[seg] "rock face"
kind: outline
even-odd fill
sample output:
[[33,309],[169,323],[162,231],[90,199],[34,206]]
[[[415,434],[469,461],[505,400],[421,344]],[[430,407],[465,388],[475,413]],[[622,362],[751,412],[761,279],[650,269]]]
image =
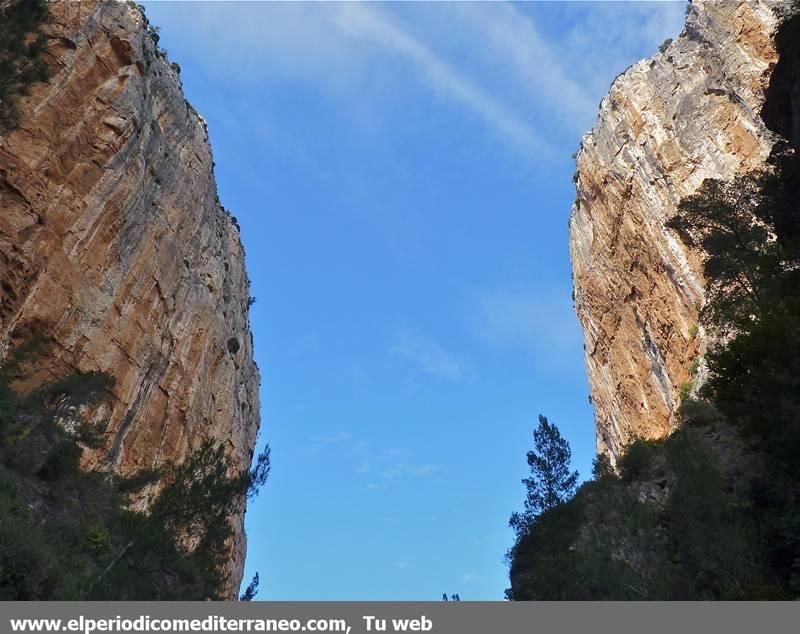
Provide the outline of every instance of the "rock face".
[[[51,1],[52,21],[44,27],[50,39],[46,55],[51,77],[20,101],[21,126],[0,141],[0,342],[3,354],[32,334],[44,331],[54,339],[54,354],[37,362],[34,374],[45,380],[72,370],[109,372],[116,380],[111,401],[89,415],[106,425],[105,448],[84,453],[85,466],[126,473],[172,460],[180,461],[208,438],[224,443],[240,468],[250,464],[259,423],[259,374],[252,357],[252,340],[248,322],[248,282],[238,227],[218,201],[206,124],[184,99],[178,72],[159,51],[152,33],[135,4],[109,0]],[[242,574],[245,550],[243,514],[234,519],[237,529],[231,556],[228,595],[235,596]]]
[[577,161],[577,195],[570,221],[570,241],[576,308],[584,330],[587,368],[596,415],[598,450],[615,461],[627,444],[637,437],[654,438],[666,436],[675,426],[675,412],[682,390],[689,389],[694,362],[702,355],[708,341],[697,319],[704,300],[702,254],[691,252],[664,226],[681,200],[695,191],[706,178],[726,179],[764,166],[777,137],[761,116],[779,56],[777,37],[791,10],[791,3],[760,0],[694,0],[683,33],[657,55],[634,65],[617,79],[602,102],[596,128],[584,137]]

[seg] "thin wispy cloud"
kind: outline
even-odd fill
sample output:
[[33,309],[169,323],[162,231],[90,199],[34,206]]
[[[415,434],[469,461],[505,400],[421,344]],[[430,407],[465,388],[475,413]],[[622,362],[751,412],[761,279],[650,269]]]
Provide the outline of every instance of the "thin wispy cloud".
[[365,486],[368,491],[382,491],[409,481],[416,481],[433,477],[441,473],[443,467],[439,464],[416,461],[409,452],[394,448],[383,450],[377,449],[367,442],[363,442],[355,449],[354,454],[357,458],[353,473],[363,477],[367,480]]
[[372,470],[367,472],[371,478],[366,484],[367,491],[383,491],[388,489],[395,485],[402,484],[409,480],[413,481],[431,477],[441,472],[442,466],[435,464],[413,464],[399,462],[395,463],[387,463],[381,468]]
[[477,42],[481,42],[483,55],[495,59],[504,68],[504,76],[523,87],[531,110],[544,108],[552,113],[554,118],[564,129],[581,133],[596,112],[596,99],[576,77],[574,66],[566,66],[563,62],[563,53],[558,42],[550,42],[541,33],[534,20],[510,3],[500,2],[484,3],[454,3],[448,7],[459,21],[459,28],[468,28]]
[[349,442],[353,437],[352,433],[341,431],[328,435],[316,435],[311,437],[311,442],[317,444],[326,445],[339,444]]
[[410,464],[402,462],[397,462],[390,465],[380,473],[381,477],[387,480],[395,480],[409,476],[412,477],[424,477],[438,472],[441,467],[435,464]]
[[[507,516],[519,501],[517,472],[529,438],[529,419],[541,409],[565,426],[582,471],[595,452],[580,351],[582,338],[570,299],[564,228],[570,204],[570,155],[595,118],[597,105],[614,76],[629,64],[656,51],[684,3],[668,9],[652,3],[243,2],[152,3],[144,0],[152,23],[163,26],[160,43],[180,65],[188,99],[208,118],[221,197],[241,221],[257,304],[251,316],[266,391],[261,405],[279,468],[263,502],[299,515],[294,527],[279,526],[257,505],[246,521],[261,538],[249,551],[254,573],[270,558],[272,599],[297,590],[310,595],[437,597],[443,589],[460,590],[466,598],[496,598],[508,576],[500,557],[508,545]],[[299,542],[314,550],[303,567],[291,556]],[[318,576],[319,563],[338,574],[335,584]],[[373,570],[390,572],[382,588],[375,587]],[[470,469],[469,456],[485,456],[485,469]],[[321,512],[327,518],[324,539],[314,534]]]
[[328,434],[316,434],[310,437],[307,444],[306,452],[308,456],[336,455],[339,463],[347,468],[352,469],[352,473],[364,479],[366,489],[370,491],[382,491],[405,482],[429,478],[438,474],[443,469],[440,464],[419,461],[408,451],[394,447],[386,448],[377,447],[367,439],[359,438],[347,431],[333,431]]
[[[374,4],[358,2],[275,2],[271,3],[205,2],[194,4],[192,19],[185,22],[185,34],[203,43],[208,68],[232,81],[301,82],[323,95],[350,120],[349,125],[374,140],[386,126],[397,122],[385,119],[386,101],[405,99],[412,83],[472,115],[499,144],[528,161],[546,161],[558,154],[556,137],[560,131],[577,136],[588,129],[596,116],[598,102],[613,75],[622,71],[633,53],[652,52],[643,47],[655,37],[674,36],[681,27],[683,3],[587,3],[559,8],[567,27],[556,39],[540,24],[536,7],[517,6],[509,2]],[[277,145],[288,143],[287,153],[299,160],[311,162],[289,133],[281,133],[281,124],[270,122],[270,133]],[[314,171],[325,175],[330,168],[314,164]],[[186,11],[177,3],[173,11]],[[570,45],[564,46],[565,31]]]
[[405,362],[414,373],[419,373],[456,383],[472,379],[472,371],[468,362],[459,358],[447,350],[435,340],[424,336],[410,330],[400,330],[394,334],[389,346],[389,353],[394,357]]
[[333,450],[340,451],[342,446],[351,446],[354,440],[353,435],[349,432],[343,431],[339,431],[328,434],[317,434],[310,437],[305,447],[305,451],[306,455],[316,457]]
[[521,146],[523,150],[537,155],[552,149],[530,125],[489,94],[482,90],[469,78],[435,53],[389,17],[361,3],[346,3],[341,6],[336,21],[343,31],[351,35],[369,38],[374,44],[389,49],[406,58],[420,71],[422,77],[435,92],[457,100],[482,117],[487,124],[504,135],[510,143]]
[[562,3],[558,6],[568,27],[560,49],[565,66],[575,70],[576,77],[594,96],[602,96],[607,90],[612,79],[638,58],[655,54],[657,43],[677,36],[681,30],[684,22],[685,2],[662,1],[658,2],[616,2]]
[[334,98],[339,106],[355,110],[360,120],[378,115],[365,108],[365,103],[375,96],[364,91],[371,73],[387,71],[402,82],[401,76],[385,62],[389,54],[406,63],[405,68],[433,93],[465,108],[476,116],[508,146],[536,160],[555,149],[532,125],[525,110],[505,101],[483,86],[481,80],[453,59],[446,59],[435,52],[423,38],[425,34],[416,34],[387,9],[356,2],[308,3],[198,3],[191,21],[186,22],[186,32],[199,40],[215,43],[213,49],[208,48],[208,66],[229,77],[265,81],[297,80],[311,82]]

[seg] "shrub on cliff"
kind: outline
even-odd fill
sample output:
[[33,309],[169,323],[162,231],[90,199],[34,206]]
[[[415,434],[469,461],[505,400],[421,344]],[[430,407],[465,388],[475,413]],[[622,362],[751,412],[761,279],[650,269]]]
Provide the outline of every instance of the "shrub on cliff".
[[618,465],[622,478],[627,481],[638,480],[642,480],[646,478],[651,468],[656,457],[656,450],[652,442],[642,439],[636,439],[628,448],[626,452],[619,461]]
[[691,197],[680,206],[679,214],[668,223],[688,242],[700,245],[706,254],[705,274],[709,288],[709,302],[703,313],[703,321],[712,329],[729,335],[727,342],[712,349],[707,357],[709,378],[700,393],[715,403],[720,412],[731,420],[735,420],[746,435],[787,468],[798,468],[800,443],[800,357],[800,222],[797,211],[797,194],[800,181],[800,162],[793,153],[779,147],[771,159],[771,170],[739,177],[730,182],[708,181]]
[[[77,600],[195,600],[220,598],[226,581],[222,575],[233,531],[229,521],[232,512],[263,485],[269,474],[269,449],[259,454],[252,469],[238,470],[222,448],[208,442],[179,465],[168,464],[125,477],[83,471],[78,467],[86,428],[78,423],[71,432],[58,423],[66,415],[78,417],[80,406],[95,403],[107,395],[112,378],[96,373],[69,375],[22,396],[14,392],[10,379],[20,373],[20,364],[32,354],[21,347],[11,354],[0,374],[0,508],[0,600]],[[153,483],[163,487],[147,515],[128,509],[129,498]]]
[[31,85],[36,82],[48,80],[48,70],[42,56],[46,43],[46,37],[40,29],[48,17],[47,0],[16,0],[6,7],[0,9],[0,135],[18,126],[19,116],[17,100],[20,95],[26,95]]
[[[615,477],[600,465],[595,481],[583,485],[573,500],[545,511],[510,553],[513,599],[796,599],[800,592],[800,504],[796,501],[800,460],[800,215],[796,212],[800,179],[800,159],[779,148],[768,171],[742,176],[730,182],[708,181],[680,206],[678,215],[667,224],[687,242],[704,250],[708,301],[701,317],[708,331],[725,334],[707,355],[708,378],[697,399],[686,398],[680,408],[683,425],[668,439],[656,442],[635,441],[618,461],[621,477]],[[606,573],[594,573],[599,565]]]

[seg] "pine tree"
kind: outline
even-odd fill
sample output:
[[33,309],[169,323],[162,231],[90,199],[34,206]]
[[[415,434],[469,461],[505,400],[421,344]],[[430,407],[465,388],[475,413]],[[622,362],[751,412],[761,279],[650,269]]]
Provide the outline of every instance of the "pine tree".
[[252,601],[258,593],[259,584],[260,582],[258,573],[256,573],[247,587],[244,593],[240,597],[239,601]]
[[521,513],[513,513],[509,523],[516,533],[518,539],[527,533],[529,529],[544,512],[569,500],[575,493],[579,472],[571,470],[571,450],[567,441],[563,438],[555,425],[549,423],[546,417],[539,415],[539,424],[534,433],[534,450],[528,452],[527,457],[528,464],[531,469],[531,477],[522,480],[527,489],[527,497],[525,501],[525,510]]

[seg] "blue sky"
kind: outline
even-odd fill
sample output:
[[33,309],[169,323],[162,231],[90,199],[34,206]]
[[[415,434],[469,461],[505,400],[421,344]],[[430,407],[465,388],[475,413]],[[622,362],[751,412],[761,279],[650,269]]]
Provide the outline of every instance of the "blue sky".
[[258,570],[264,600],[432,600],[457,591],[463,599],[501,599],[508,582],[503,556],[512,541],[508,516],[523,505],[526,460],[538,414],[546,414],[570,441],[577,469],[588,477],[594,452],[594,428],[583,361],[582,336],[572,307],[567,222],[574,191],[572,154],[595,119],[598,104],[616,75],[681,31],[685,2],[400,3],[150,2],[145,7],[173,61],[180,62],[186,95],[209,123],[221,201],[240,221],[255,303],[251,312],[257,361],[262,373],[262,443],[271,443],[274,472],[246,517],[249,546],[245,582]]

